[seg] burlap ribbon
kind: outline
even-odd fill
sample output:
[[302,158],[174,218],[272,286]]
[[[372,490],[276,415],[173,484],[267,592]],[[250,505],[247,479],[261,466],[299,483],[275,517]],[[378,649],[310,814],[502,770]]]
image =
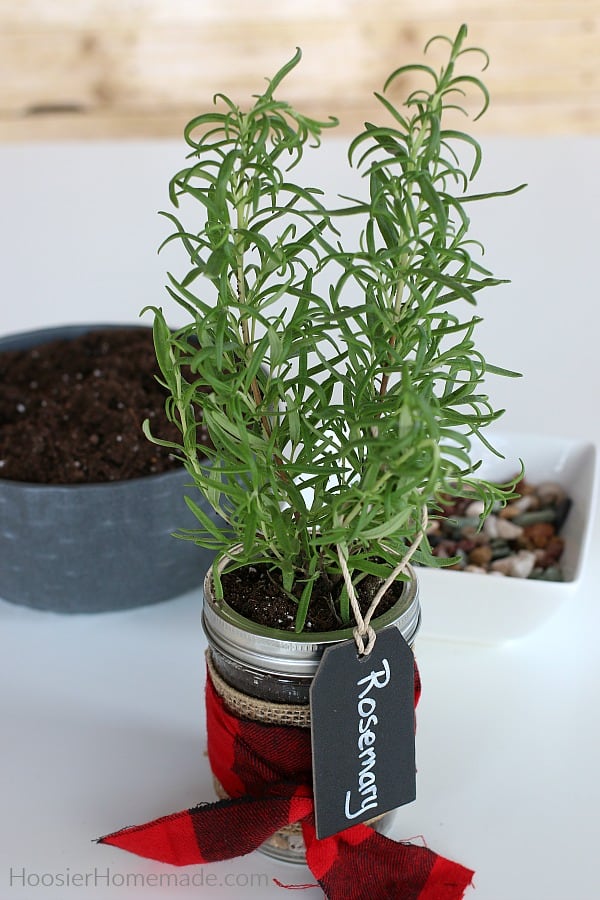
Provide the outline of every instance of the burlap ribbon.
[[[391,840],[362,823],[323,840],[316,839],[312,794],[310,729],[293,725],[279,725],[251,720],[232,713],[215,689],[209,672],[207,676],[206,695],[208,750],[213,773],[230,798],[168,815],[148,823],[123,829],[100,839],[99,843],[109,844],[145,857],[178,866],[219,861],[243,855],[255,850],[277,831],[296,822],[301,824],[308,866],[330,900],[460,900],[473,878],[473,872],[436,854],[427,848]],[[418,675],[415,669],[415,704],[420,691]]]

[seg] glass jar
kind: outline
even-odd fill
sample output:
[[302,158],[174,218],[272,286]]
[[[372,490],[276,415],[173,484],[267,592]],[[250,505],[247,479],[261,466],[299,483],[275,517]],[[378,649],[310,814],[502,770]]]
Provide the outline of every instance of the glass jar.
[[[223,601],[217,601],[214,595],[211,571],[206,576],[204,587],[203,623],[210,650],[210,666],[218,679],[234,690],[231,696],[238,698],[247,718],[258,718],[252,711],[251,697],[267,704],[272,724],[294,724],[310,728],[309,700],[310,686],[324,651],[333,644],[353,639],[352,628],[314,634],[296,634],[259,625],[241,616]],[[392,607],[372,622],[375,632],[395,624],[409,645],[413,645],[420,623],[420,608],[417,579],[413,569],[409,566],[410,581],[404,582],[400,598]],[[279,830],[259,849],[278,860],[305,863],[305,851],[301,827],[299,822]],[[236,715],[236,707],[230,708]],[[243,704],[246,697],[250,702]]]

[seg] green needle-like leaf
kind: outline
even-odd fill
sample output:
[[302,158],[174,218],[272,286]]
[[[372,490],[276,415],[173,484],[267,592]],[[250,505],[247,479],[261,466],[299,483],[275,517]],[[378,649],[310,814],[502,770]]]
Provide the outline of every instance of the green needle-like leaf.
[[[229,569],[262,563],[279,570],[281,582],[296,606],[296,631],[306,628],[317,582],[329,586],[338,621],[350,622],[350,601],[340,562],[341,554],[355,586],[368,575],[384,580],[416,540],[416,561],[431,565],[451,564],[435,558],[421,529],[425,509],[440,509],[441,498],[477,497],[488,511],[510,498],[514,482],[497,486],[479,477],[475,442],[490,445],[482,432],[500,416],[483,388],[487,374],[514,378],[516,373],[485,361],[474,342],[481,316],[472,314],[482,292],[504,282],[482,265],[483,245],[472,234],[467,204],[510,195],[524,187],[478,194],[471,186],[484,161],[476,136],[447,125],[447,117],[473,91],[487,109],[488,89],[466,64],[487,64],[486,52],[466,45],[467,29],[462,25],[455,37],[435,36],[448,56],[439,71],[423,63],[399,65],[375,95],[383,121],[368,123],[350,142],[347,159],[363,176],[365,196],[329,202],[324,187],[293,180],[304,154],[319,146],[322,131],[337,123],[309,118],[278,96],[288,75],[301,63],[298,49],[245,111],[222,92],[214,96],[214,108],[191,119],[184,131],[189,163],[170,180],[169,198],[177,213],[163,212],[173,231],[162,243],[178,246],[186,256],[185,272],[168,276],[167,293],[187,318],[187,325],[171,330],[161,309],[153,307],[155,348],[162,380],[168,391],[166,414],[179,428],[182,442],[167,445],[184,461],[194,486],[228,525],[221,529],[192,497],[187,498],[199,527],[180,536],[216,551],[218,561],[239,545]],[[390,95],[407,81],[412,86],[403,104],[395,104]],[[211,446],[199,449],[198,440],[207,430]],[[214,567],[216,595],[222,595],[220,576]]]

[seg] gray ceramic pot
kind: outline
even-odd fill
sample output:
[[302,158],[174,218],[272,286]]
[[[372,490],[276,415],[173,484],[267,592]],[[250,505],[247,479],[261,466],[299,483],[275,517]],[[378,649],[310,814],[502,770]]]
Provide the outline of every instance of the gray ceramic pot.
[[[146,605],[172,598],[199,586],[214,555],[190,542],[176,539],[171,535],[175,530],[197,527],[197,522],[183,500],[190,478],[184,468],[163,474],[103,484],[46,485],[0,480],[0,599],[39,609],[73,613],[110,611]],[[124,326],[87,325],[39,330],[0,339],[0,351],[32,347],[57,338],[74,337],[98,328]]]

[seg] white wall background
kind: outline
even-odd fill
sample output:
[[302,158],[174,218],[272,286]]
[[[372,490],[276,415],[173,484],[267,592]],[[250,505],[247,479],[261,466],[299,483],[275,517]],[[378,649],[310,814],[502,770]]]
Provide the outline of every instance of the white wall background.
[[[524,372],[523,380],[494,379],[490,387],[495,403],[508,408],[504,423],[509,428],[600,438],[596,399],[600,385],[598,350],[600,290],[595,276],[600,232],[600,137],[512,138],[485,138],[483,168],[478,183],[479,188],[504,188],[526,180],[528,189],[513,197],[470,206],[474,234],[487,246],[486,260],[492,270],[511,279],[511,284],[481,294],[480,309],[486,320],[479,330],[480,346],[493,362]],[[1,275],[0,334],[63,323],[135,321],[145,304],[169,305],[164,287],[167,258],[157,255],[157,247],[169,231],[169,225],[156,211],[168,208],[167,184],[170,177],[183,163],[185,150],[182,141],[154,141],[7,145],[0,147],[0,269]],[[303,162],[306,178],[334,192],[356,193],[358,180],[345,164],[345,140],[337,138],[326,141],[321,150]]]

